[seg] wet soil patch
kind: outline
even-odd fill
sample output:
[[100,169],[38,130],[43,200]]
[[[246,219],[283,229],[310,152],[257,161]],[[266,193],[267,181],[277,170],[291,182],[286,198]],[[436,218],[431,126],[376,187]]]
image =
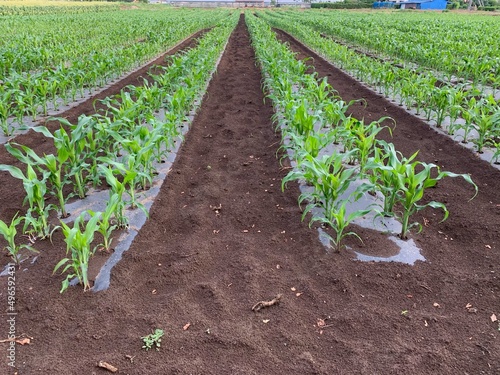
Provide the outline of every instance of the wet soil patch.
[[[432,211],[422,213],[430,222],[421,234],[412,236],[422,248],[427,261],[411,265],[353,261],[350,253],[326,253],[315,230],[299,220],[301,213],[297,203],[298,187],[293,184],[283,194],[279,185],[286,171],[276,157],[279,135],[275,133],[269,99],[265,101],[261,90],[262,77],[256,66],[246,27],[241,20],[229,43],[200,110],[151,211],[150,217],[112,274],[111,288],[101,293],[84,293],[78,287],[59,295],[61,276],[51,276],[52,269],[64,251],[63,239],[56,233],[53,245],[43,249],[38,261],[32,266],[17,271],[17,330],[33,338],[30,345],[17,346],[18,374],[103,374],[107,371],[96,367],[103,360],[119,368],[119,373],[128,374],[302,374],[495,374],[500,371],[498,327],[489,317],[498,312],[498,231],[500,227],[499,173],[413,117],[336,70],[305,48],[300,57],[312,56],[319,75],[327,75],[344,100],[366,98],[367,107],[357,104],[352,109],[354,114],[371,121],[390,114],[398,123],[392,140],[405,155],[420,148],[423,161],[437,161],[448,170],[471,173],[481,191],[472,203],[466,200],[473,194],[467,184],[449,179],[431,192],[431,199],[446,200],[450,210],[450,219],[442,224]],[[143,351],[141,338],[157,328],[165,330],[160,351]],[[366,247],[386,247],[384,236],[359,229]],[[280,303],[255,312],[250,309],[258,302],[270,300],[282,293]],[[0,278],[2,296],[6,294],[6,281]],[[359,241],[352,239],[349,245],[359,249]],[[8,333],[4,318],[0,331]],[[304,48],[291,41],[293,49]]]

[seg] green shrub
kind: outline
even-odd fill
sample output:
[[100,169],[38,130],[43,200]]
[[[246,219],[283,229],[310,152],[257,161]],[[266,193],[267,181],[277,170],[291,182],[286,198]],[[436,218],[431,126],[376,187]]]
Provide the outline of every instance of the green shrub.
[[373,6],[373,1],[345,2],[327,3],[313,3],[311,4],[311,8],[318,8],[339,9],[355,9],[372,8]]
[[487,6],[481,7],[482,6],[478,7],[478,10],[487,11],[498,11],[500,10],[500,6]]

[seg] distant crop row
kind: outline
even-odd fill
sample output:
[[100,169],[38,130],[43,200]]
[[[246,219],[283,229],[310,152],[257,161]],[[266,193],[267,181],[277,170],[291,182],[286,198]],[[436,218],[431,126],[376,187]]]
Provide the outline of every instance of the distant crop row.
[[186,10],[159,9],[153,12],[137,10],[132,11],[89,13],[61,13],[31,17],[0,17],[0,31],[4,37],[0,43],[0,127],[7,136],[13,132],[13,119],[19,127],[27,116],[34,120],[40,115],[47,115],[49,108],[57,108],[62,104],[74,101],[78,98],[152,58],[194,32],[214,25],[229,14],[225,10],[211,12],[203,11],[195,12]]
[[488,83],[500,87],[500,25],[496,17],[489,16],[475,17],[468,14],[416,13],[400,12],[385,13],[337,12],[291,12],[286,13],[292,15],[295,21],[311,27],[317,31],[383,56],[407,62],[412,62],[424,67],[431,68],[442,73],[444,78],[450,81],[451,75],[478,83]]
[[50,2],[46,2],[38,0],[31,1],[27,0],[14,0],[10,1],[4,1],[0,6],[0,16],[31,16],[44,14],[65,13],[73,13],[96,12],[120,9],[120,4],[116,3],[100,2],[95,1],[91,2],[82,2],[78,3],[73,1],[57,1],[56,5],[51,5]]
[[472,142],[478,152],[482,152],[486,146],[493,149],[493,162],[497,162],[500,157],[500,105],[496,88],[492,91],[483,86],[465,82],[455,84],[447,81],[440,81],[432,70],[396,64],[391,61],[383,61],[370,55],[360,54],[351,48],[332,39],[323,37],[320,32],[306,22],[300,21],[300,16],[296,18],[295,12],[263,12],[258,14],[273,26],[285,30],[341,68],[348,71],[358,79],[373,86],[386,96],[397,98],[400,105],[415,109],[417,114],[424,113],[427,120],[434,120],[438,127],[445,127],[450,135],[459,134],[463,143]]

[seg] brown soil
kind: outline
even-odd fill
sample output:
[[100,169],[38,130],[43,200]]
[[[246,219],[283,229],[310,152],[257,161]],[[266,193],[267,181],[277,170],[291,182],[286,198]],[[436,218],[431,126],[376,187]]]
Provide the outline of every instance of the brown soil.
[[[297,204],[298,187],[293,184],[283,193],[279,184],[286,172],[276,157],[279,138],[270,119],[273,113],[269,100],[263,101],[261,74],[255,64],[247,30],[241,20],[229,43],[200,110],[151,212],[151,216],[118,266],[113,270],[110,290],[94,294],[75,287],[59,295],[61,276],[51,276],[52,269],[65,252],[61,235],[56,232],[53,245],[46,241],[36,245],[41,253],[35,264],[28,263],[16,272],[17,332],[32,337],[31,345],[17,345],[16,363],[19,374],[104,374],[109,372],[96,366],[102,360],[118,367],[120,374],[457,374],[500,374],[500,350],[498,324],[491,321],[491,314],[500,315],[498,269],[499,232],[500,226],[499,172],[399,108],[360,85],[293,41],[289,41],[301,58],[310,55],[320,76],[326,76],[345,100],[365,98],[368,106],[356,104],[352,113],[371,121],[389,115],[398,121],[392,141],[405,155],[420,149],[419,160],[438,163],[447,170],[471,174],[481,190],[471,203],[472,188],[460,180],[448,179],[429,192],[429,198],[447,203],[451,218],[440,224],[440,212],[425,211],[416,218],[430,220],[422,233],[413,235],[427,261],[411,266],[395,263],[364,263],[352,260],[350,252],[327,253],[317,238],[317,232],[300,219],[301,212]],[[0,217],[5,220],[21,207],[19,183],[5,174],[0,174]],[[385,253],[390,244],[384,235],[353,227],[365,242],[349,239],[349,246],[374,254]],[[160,350],[143,351],[141,338],[157,328],[165,330]],[[281,293],[280,303],[252,312],[252,307],[261,301],[269,301]],[[16,140],[33,146],[42,141],[32,132]],[[2,344],[1,374],[14,372],[6,366],[7,344]],[[0,293],[6,307],[7,279],[2,277]],[[5,315],[0,324],[0,340],[8,333]],[[4,150],[0,152],[0,163],[11,162]],[[42,153],[47,146],[40,144],[37,148]],[[221,204],[219,215],[212,208]]]

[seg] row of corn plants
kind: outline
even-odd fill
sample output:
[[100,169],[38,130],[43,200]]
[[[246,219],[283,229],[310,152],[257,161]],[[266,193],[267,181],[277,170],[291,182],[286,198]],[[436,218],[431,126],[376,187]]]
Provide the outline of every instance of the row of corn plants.
[[37,0],[32,1],[20,0],[11,0],[13,1],[3,2],[0,6],[0,16],[36,16],[45,14],[64,13],[76,13],[99,12],[120,9],[120,4],[116,3],[100,2],[82,2],[78,4],[73,1],[58,1],[56,5],[52,5],[48,2]]
[[316,11],[305,13],[290,10],[286,12],[295,20],[308,25],[323,33],[362,48],[367,51],[385,57],[400,59],[402,63],[412,62],[424,67],[435,69],[443,73],[440,79],[449,80],[456,78],[471,80],[476,83],[493,85],[496,89],[500,88],[500,43],[497,36],[500,31],[500,26],[494,16],[476,16],[469,14],[421,12],[420,13],[404,12],[383,13],[339,12],[322,12]]
[[[35,122],[40,115],[46,116],[49,110],[57,110],[60,106],[73,102],[150,59],[196,31],[212,26],[228,15],[229,11],[225,10],[195,12],[188,10],[165,8],[154,12],[142,10],[75,13],[59,13],[34,17],[24,17],[8,16],[0,18],[0,30],[6,38],[0,43],[0,127],[5,135],[11,135],[16,127],[23,126],[27,117]],[[82,40],[82,29],[86,34]],[[185,27],[177,27],[181,22]]]
[[[110,250],[112,230],[127,227],[126,209],[145,209],[136,198],[138,192],[149,188],[156,174],[155,163],[160,163],[179,137],[179,128],[185,124],[187,114],[197,106],[228,38],[236,23],[238,14],[223,21],[200,40],[197,47],[173,56],[167,68],[161,68],[160,74],[151,74],[152,83],[145,82],[143,86],[129,86],[116,96],[105,99],[106,112],[89,116],[82,114],[75,125],[59,117],[60,128],[53,132],[41,125],[33,129],[53,141],[56,153],[42,156],[26,146],[13,143],[6,144],[7,151],[26,165],[26,172],[12,165],[0,165],[0,170],[9,172],[13,177],[22,180],[29,206],[24,216],[17,215],[9,222],[0,222],[0,232],[8,243],[7,249],[15,262],[21,261],[19,252],[25,245],[16,245],[17,227],[22,225],[22,232],[33,238],[50,238],[53,231],[61,228],[67,245],[67,255],[55,267],[54,271],[68,274],[62,285],[61,293],[67,289],[71,280],[76,277],[86,290],[90,288],[87,272],[88,263],[97,248]],[[109,197],[104,212],[85,211],[76,218],[72,226],[61,220],[57,225],[51,224],[50,217],[56,212],[61,217],[67,216],[65,205],[69,197],[85,198],[89,187],[98,188],[105,180],[109,190]],[[103,242],[92,248],[93,240],[99,232]],[[73,186],[73,192],[68,195],[63,194],[66,186]]]
[[258,14],[275,27],[285,30],[307,45],[311,47],[341,68],[351,72],[356,78],[373,86],[386,96],[397,97],[400,105],[415,109],[417,114],[424,114],[427,120],[434,120],[437,127],[446,127],[446,131],[451,135],[460,134],[463,143],[472,142],[477,152],[482,153],[484,148],[489,146],[493,151],[492,162],[497,162],[500,157],[499,141],[500,137],[500,103],[491,93],[487,94],[478,89],[467,84],[460,84],[456,85],[444,82],[439,82],[433,73],[427,70],[416,70],[375,59],[369,56],[359,54],[348,47],[337,43],[330,39],[322,38],[318,31],[300,22],[291,22],[291,13],[262,12]]
[[[258,61],[265,75],[265,85],[276,111],[275,119],[282,133],[282,149],[286,150],[292,162],[293,168],[282,181],[283,189],[289,181],[297,180],[306,184],[299,198],[299,204],[306,203],[302,218],[311,213],[311,223],[318,222],[332,230],[334,235],[329,237],[335,249],[340,250],[343,238],[348,235],[359,236],[354,232],[348,232],[347,227],[351,222],[373,210],[380,216],[392,216],[401,221],[400,237],[406,239],[411,228],[416,226],[422,229],[421,224],[411,222],[412,215],[426,207],[439,208],[444,211],[444,221],[448,216],[448,210],[443,203],[434,201],[422,203],[425,191],[444,177],[462,177],[476,188],[469,175],[459,175],[441,170],[438,166],[421,162],[416,160],[417,153],[407,158],[397,151],[391,143],[376,139],[380,131],[391,124],[390,119],[383,118],[368,124],[347,114],[350,104],[343,101],[325,79],[318,79],[316,73],[306,74],[307,66],[290,51],[287,46],[278,42],[269,25],[261,18],[247,16],[247,22]],[[383,205],[354,210],[349,206],[366,194],[377,194],[383,197]]]

